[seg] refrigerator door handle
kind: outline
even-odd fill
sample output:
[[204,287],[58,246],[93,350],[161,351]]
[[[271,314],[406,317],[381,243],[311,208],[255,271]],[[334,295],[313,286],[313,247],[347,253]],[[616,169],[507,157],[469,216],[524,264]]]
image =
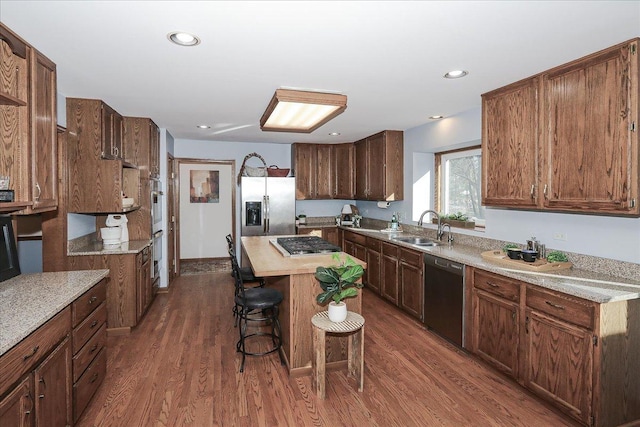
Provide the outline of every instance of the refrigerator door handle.
[[262,209],[263,211],[263,224],[262,222],[263,228],[263,234],[266,234],[267,230],[267,198],[265,194],[263,197]]
[[266,197],[265,195],[266,201],[266,222],[265,220],[266,226],[266,234],[269,234],[270,230],[269,231],[270,225],[269,223],[270,219],[270,202],[268,194]]

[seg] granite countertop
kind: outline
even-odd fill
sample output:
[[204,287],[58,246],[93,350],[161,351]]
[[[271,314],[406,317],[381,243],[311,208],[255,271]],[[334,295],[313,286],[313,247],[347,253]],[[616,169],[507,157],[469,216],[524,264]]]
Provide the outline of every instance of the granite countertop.
[[24,274],[0,283],[0,356],[6,352],[54,316],[101,280],[109,275],[109,270],[103,269],[99,270],[89,270]]
[[487,249],[453,243],[451,247],[445,242],[438,246],[427,247],[415,245],[393,240],[393,237],[401,235],[413,235],[409,233],[389,233],[378,230],[361,228],[339,227],[346,230],[388,241],[397,245],[430,254],[525,282],[599,303],[603,303],[640,298],[640,280],[632,280],[581,269],[574,268],[557,272],[543,273],[523,271],[503,267],[482,258],[481,253]]
[[136,254],[138,253],[151,244],[151,240],[132,240],[122,244],[114,248],[112,247],[105,248],[101,242],[96,241],[88,243],[78,247],[70,248],[67,255],[70,256],[104,255],[132,254]]

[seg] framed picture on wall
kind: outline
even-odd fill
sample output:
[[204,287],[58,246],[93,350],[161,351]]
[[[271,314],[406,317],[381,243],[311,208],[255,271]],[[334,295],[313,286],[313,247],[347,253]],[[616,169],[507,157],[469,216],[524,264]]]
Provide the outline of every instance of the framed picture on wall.
[[219,203],[219,171],[199,170],[190,170],[190,203]]

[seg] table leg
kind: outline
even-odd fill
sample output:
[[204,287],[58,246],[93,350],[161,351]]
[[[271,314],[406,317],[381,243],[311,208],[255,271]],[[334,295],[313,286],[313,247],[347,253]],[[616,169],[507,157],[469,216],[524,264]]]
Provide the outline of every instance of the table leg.
[[313,388],[316,392],[319,398],[324,399],[326,393],[325,386],[326,366],[325,343],[325,331],[317,327],[313,327],[313,343],[314,355],[312,359],[312,374]]
[[356,379],[358,386],[358,391],[362,393],[364,384],[364,372],[363,368],[364,362],[364,326],[357,331],[351,334],[348,341],[348,374]]

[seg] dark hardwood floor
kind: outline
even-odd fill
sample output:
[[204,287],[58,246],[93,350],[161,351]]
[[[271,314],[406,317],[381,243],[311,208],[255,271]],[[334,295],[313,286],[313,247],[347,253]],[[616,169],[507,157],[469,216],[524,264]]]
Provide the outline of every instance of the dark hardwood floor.
[[77,425],[82,426],[449,426],[575,426],[512,382],[478,362],[475,358],[440,339],[395,308],[365,290],[363,298],[363,315],[366,319],[365,338],[365,375],[364,392],[358,393],[353,380],[347,380],[346,371],[330,371],[327,377],[327,399],[319,400],[312,391],[310,377],[290,378],[276,354],[247,358],[244,374],[238,372],[241,356],[235,352],[237,334],[232,315],[232,280],[228,272],[203,275],[182,276],[173,283],[168,294],[159,294],[142,322],[129,336],[109,337],[107,377]]

